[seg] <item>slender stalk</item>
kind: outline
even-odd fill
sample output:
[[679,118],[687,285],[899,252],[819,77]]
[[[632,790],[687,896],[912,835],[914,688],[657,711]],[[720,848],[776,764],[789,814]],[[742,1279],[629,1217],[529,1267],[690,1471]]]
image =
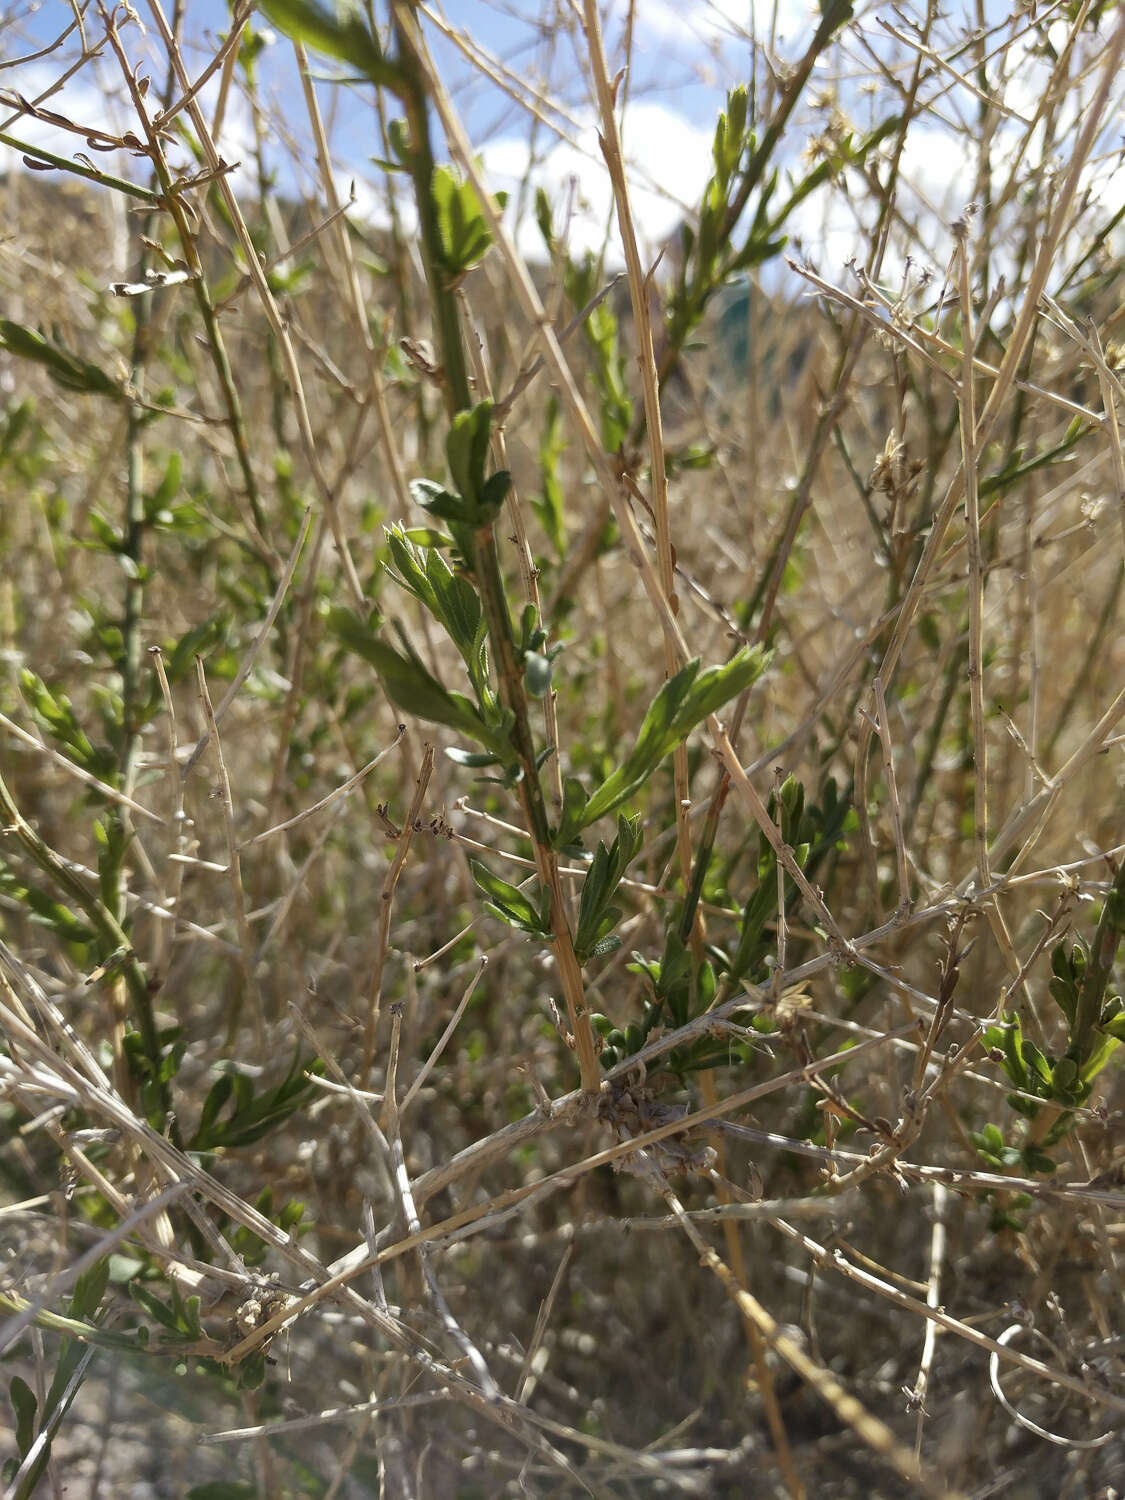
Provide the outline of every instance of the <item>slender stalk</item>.
[[759,1301],[741,1287],[729,1266],[719,1257],[685,1213],[678,1200],[665,1183],[664,1192],[665,1200],[699,1255],[701,1263],[714,1273],[744,1319],[756,1327],[761,1337],[832,1410],[839,1421],[854,1431],[863,1442],[921,1491],[940,1500],[955,1500],[955,1493],[939,1483],[930,1480],[922,1471],[912,1451],[899,1441],[894,1432],[852,1396],[829,1369],[817,1363],[792,1339]]
[[[518,659],[507,597],[492,526],[487,524],[473,531],[471,565],[479,591],[492,647],[502,702],[513,714],[512,744],[522,773],[517,789],[541,884],[549,891],[552,944],[578,1060],[582,1089],[593,1094],[601,1088],[601,1074],[572,935],[538,767],[522,667]],[[418,49],[417,21],[411,4],[399,3],[394,6],[394,27],[403,98],[411,144],[411,170],[417,206],[423,258],[442,358],[446,407],[451,417],[474,405],[458,301],[442,269],[442,245],[432,187],[435,165],[429,136],[427,73]]]
[[[366,599],[343,529],[335,492],[325,474],[305,396],[303,383],[290,336],[270,287],[213,138],[197,102],[193,98],[187,106],[191,120],[247,259],[248,269],[271,327],[278,341],[292,395],[304,453],[326,512],[354,606],[361,611],[366,608]],[[191,83],[178,44],[170,29],[159,0],[149,0],[150,13],[182,87],[190,93]],[[205,325],[217,328],[209,306],[204,312]]]
[[[107,952],[121,955],[120,969],[127,987],[146,1058],[157,1072],[161,1058],[161,1048],[147,975],[116,915],[109,908],[41,837],[22,815],[4,779],[0,774],[0,817],[3,821],[0,838],[14,837],[31,859],[87,917]],[[160,1085],[162,1107],[171,1109],[171,1098],[167,1082]]]
[[[614,94],[609,78],[596,0],[584,0],[583,21],[601,120],[602,147],[613,188],[621,240],[624,247],[643,394],[650,463],[651,502],[655,525],[657,560],[661,586],[672,614],[678,613],[679,605],[675,590],[674,553],[671,537],[658,371],[656,363],[647,285],[640,259],[616,115]],[[676,746],[673,758],[674,794],[678,860],[685,891],[690,887],[692,858],[689,817],[690,794],[686,743]],[[679,666],[674,642],[665,636],[663,644],[665,679],[672,677]]]
[[190,283],[204,327],[205,338],[218,381],[253,523],[256,550],[266,565],[273,583],[273,559],[266,539],[268,530],[258,485],[251,458],[244,413],[196,241],[188,220],[186,207],[182,196],[176,191],[158,131],[154,128],[133,71],[123,49],[112,18],[106,17],[106,32],[131,94],[134,107],[147,139],[149,156],[161,188],[161,201],[173,220],[190,275]]
[[958,238],[962,332],[964,351],[960,408],[963,479],[969,561],[969,620],[968,669],[973,731],[974,785],[974,834],[979,888],[986,888],[991,882],[988,852],[988,761],[983,696],[983,601],[984,581],[981,544],[977,462],[976,415],[973,363],[975,342],[966,224],[960,220],[955,229]]
[[90,168],[83,167],[69,158],[59,156],[38,145],[24,142],[4,131],[0,131],[0,143],[20,152],[32,167],[38,164],[57,169],[154,205],[162,202],[160,194],[124,179]]
[[388,951],[395,890],[409,852],[415,828],[419,826],[421,813],[434,764],[435,752],[432,744],[426,744],[417,778],[414,796],[401,830],[394,856],[384,880],[380,896],[375,962],[369,987],[361,1077],[366,1087],[370,1086],[370,1075],[374,1060],[377,1028],[381,1005],[383,978]]
[[1106,897],[1091,948],[1089,961],[1076,1006],[1069,1053],[1081,1067],[1093,1048],[1095,1028],[1100,1018],[1105,993],[1125,928],[1125,859],[1119,863],[1112,887]]

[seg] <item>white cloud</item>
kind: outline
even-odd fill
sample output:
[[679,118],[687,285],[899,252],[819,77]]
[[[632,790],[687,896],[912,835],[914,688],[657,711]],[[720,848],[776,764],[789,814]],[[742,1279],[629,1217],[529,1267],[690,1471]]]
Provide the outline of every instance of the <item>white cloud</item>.
[[[47,59],[23,65],[15,75],[2,75],[9,96],[16,91],[45,114],[61,116],[78,130],[21,112],[17,105],[9,109],[0,104],[0,126],[21,141],[70,160],[84,154],[98,168],[132,180],[147,181],[151,171],[147,160],[127,150],[105,151],[92,147],[83,131],[118,140],[130,132],[143,142],[145,134],[114,58],[101,57],[86,65],[56,90],[59,67]],[[250,106],[240,90],[233,87],[228,96],[218,149],[229,163],[246,162],[252,157],[255,140]],[[173,140],[164,141],[173,171],[193,172],[198,168],[188,153]],[[217,76],[209,80],[199,96],[205,119],[213,119],[220,84]],[[149,91],[145,103],[151,115],[160,110],[154,89]],[[139,49],[133,46],[129,54],[134,58]]]
[[[58,115],[84,130],[99,131],[117,138],[133,126],[131,114],[122,104],[123,85],[115,81],[104,64],[89,65],[69,79],[62,88],[52,92],[58,78],[58,67],[44,60],[21,65],[17,72],[2,75],[7,98],[17,93],[44,113]],[[0,127],[22,141],[61,156],[70,156],[89,149],[84,136],[66,128],[21,112],[17,103],[8,108],[6,99],[0,106]]]
[[[341,202],[346,204],[350,190],[354,193],[355,203],[350,212],[373,228],[384,230],[390,229],[392,222],[386,177],[381,174],[372,175],[370,166],[366,172],[349,177],[345,168],[336,168],[337,192]],[[417,212],[411,194],[399,191],[396,195],[396,206],[399,225],[404,235],[409,238],[417,232]]]
[[[718,43],[755,34],[759,41],[769,36],[774,14],[773,3],[755,5],[754,0],[680,0],[644,0],[637,10],[638,31],[668,43],[694,45],[711,51]],[[819,18],[819,12],[814,0],[778,0],[776,8],[776,44],[785,51],[785,44],[809,38]],[[623,16],[627,6],[621,2],[616,7]]]
[[[660,104],[640,100],[628,109],[622,141],[635,225],[644,249],[651,253],[671,234],[699,195],[709,170],[712,130],[695,127],[676,112]],[[569,206],[571,210],[566,240],[575,254],[601,250],[608,223],[615,223],[612,188],[598,142],[596,122],[588,114],[574,143],[560,140],[530,166],[528,142],[511,136],[484,147],[483,160],[490,185],[517,193],[526,174],[533,191],[541,187],[550,198],[559,229]],[[520,248],[530,258],[543,258],[542,242],[533,220],[517,226]],[[615,227],[610,239],[610,259],[621,263]]]
[[[908,133],[899,166],[896,224],[883,262],[881,281],[895,285],[901,277],[908,254],[916,267],[929,266],[940,274],[952,250],[951,224],[966,209],[972,181],[966,172],[963,146],[952,129],[916,120]],[[792,251],[810,260],[829,280],[840,282],[848,261],[870,265],[877,214],[868,190],[845,177],[823,185],[800,204],[785,225]]]

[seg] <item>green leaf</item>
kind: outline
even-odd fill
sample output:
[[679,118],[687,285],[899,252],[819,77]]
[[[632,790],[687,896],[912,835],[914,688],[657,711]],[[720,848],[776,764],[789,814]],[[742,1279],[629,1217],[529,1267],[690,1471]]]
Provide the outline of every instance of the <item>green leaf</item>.
[[133,1279],[128,1285],[129,1294],[133,1299],[147,1314],[152,1320],[175,1334],[180,1335],[183,1331],[174,1311],[166,1305],[138,1281]]
[[655,987],[657,1000],[667,1006],[672,1023],[676,1026],[684,1025],[690,1017],[692,955],[677,930],[677,926],[674,922],[667,931],[664,952],[660,965],[659,978]]
[[1066,1098],[1077,1082],[1079,1077],[1079,1066],[1073,1058],[1064,1056],[1055,1063],[1050,1076],[1050,1083],[1056,1095]]
[[216,615],[199,625],[188,630],[183,637],[169,648],[166,654],[166,675],[170,683],[181,682],[191,672],[196,656],[206,656],[222,643],[229,623],[224,616]]
[[356,68],[374,83],[397,93],[401,87],[401,74],[385,57],[379,42],[366,25],[360,5],[354,0],[337,0],[331,8],[314,0],[260,0],[259,8],[282,33],[318,52],[335,58]]
[[583,336],[593,356],[592,374],[599,398],[599,411],[602,442],[607,452],[616,452],[625,440],[632,424],[633,407],[628,388],[628,371],[618,343],[618,320],[608,300],[600,302],[586,313],[595,296],[598,265],[593,253],[587,253],[582,262],[568,261],[564,269],[564,288],[576,311],[585,312]]
[[[568,777],[564,779],[563,804],[559,829],[554,837],[553,842],[556,848],[561,848],[574,841],[578,831],[585,826],[585,811],[588,801],[588,795],[578,778]],[[564,830],[571,830],[564,838]]]
[[483,744],[506,761],[512,757],[511,745],[502,730],[488,725],[473,704],[461,694],[450,692],[431,675],[415,654],[403,655],[378,637],[373,626],[365,623],[352,611],[334,606],[328,613],[328,627],[347,648],[362,656],[374,666],[391,701],[404,711],[430,722],[442,724]]
[[1022,1043],[1022,1055],[1026,1064],[1030,1070],[1030,1076],[1037,1077],[1046,1085],[1050,1085],[1052,1081],[1052,1071],[1051,1066],[1047,1059],[1037,1046],[1025,1038]]
[[476,509],[475,524],[479,526],[493,523],[498,517],[511,486],[511,476],[508,470],[495,470],[483,483],[480,490]]
[[765,932],[767,923],[776,915],[777,905],[776,857],[770,850],[771,865],[764,875],[760,873],[758,886],[745,905],[739,931],[739,941],[728,970],[728,983],[732,988],[759,969],[766,951]]
[[77,1279],[70,1301],[68,1315],[79,1320],[92,1320],[103,1298],[108,1284],[110,1267],[108,1257],[104,1257]]
[[645,716],[633,751],[623,764],[611,775],[591,797],[584,812],[585,825],[618,806],[641,787],[659,763],[677,745],[677,717],[684,709],[699,670],[699,659],[695,658],[663,685]]
[[42,679],[24,667],[19,674],[20,689],[25,701],[42,728],[73,762],[95,775],[112,782],[117,759],[105,748],[95,749],[78,720],[67,695],[50,690]]
[[1047,1175],[1055,1172],[1058,1164],[1045,1152],[1033,1145],[1025,1146],[1022,1155],[1022,1163],[1030,1172]]
[[1125,1042],[1125,1010],[1119,997],[1114,996],[1104,1007],[1099,1023],[1098,1029],[1107,1036],[1119,1042]]
[[119,531],[99,512],[95,509],[90,511],[88,519],[91,532],[98,543],[107,551],[115,554],[121,552],[123,545],[123,539]]
[[999,1046],[1004,1055],[1003,1068],[1010,1080],[1017,1088],[1033,1093],[1039,1090],[1030,1085],[1023,1055],[1023,1044],[1022,1027],[1018,1018],[1014,1013],[1006,1012],[1002,1016],[1003,1025],[989,1028],[985,1035],[985,1044],[990,1048]]
[[182,458],[178,451],[171,451],[163,475],[157,487],[145,500],[145,511],[146,519],[153,521],[170,506],[179,492],[182,481]]
[[392,526],[387,529],[387,539],[398,582],[422,602],[440,623],[466,660],[472,656],[482,617],[480,599],[472,583],[462,575],[455,574],[438,549],[414,547],[400,527]]
[[[318,1058],[304,1059],[296,1051],[289,1069],[280,1083],[256,1095],[251,1078],[235,1070],[218,1079],[207,1096],[196,1133],[191,1142],[191,1149],[197,1151],[244,1147],[260,1140],[286,1121],[317,1094],[311,1078],[323,1070]],[[226,1118],[221,1118],[222,1110],[233,1101],[233,1107]]]
[[712,154],[716,178],[725,186],[736,171],[744,150],[748,103],[748,90],[743,84],[728,93],[725,112],[719,115],[712,147]]
[[663,759],[702,721],[755,682],[767,665],[768,655],[759,648],[742,648],[728,663],[700,672],[698,658],[690,662],[663,685],[646,714],[632,753],[591,796],[580,813],[580,821],[568,821],[565,811],[557,842],[565,845],[599,817],[613,811],[639,791]]
[[560,562],[564,559],[566,550],[565,505],[563,490],[559,475],[559,464],[566,447],[562,431],[558,400],[553,394],[548,403],[546,424],[538,452],[541,493],[531,498],[531,504]]
[[[463,181],[452,168],[441,166],[434,171],[431,183],[431,192],[438,222],[443,268],[451,278],[456,278],[481,261],[493,243],[493,236],[476,191],[471,182]],[[504,199],[497,195],[502,208]]]
[[538,907],[519,889],[496,876],[477,860],[470,860],[470,867],[475,881],[482,892],[491,899],[485,904],[491,912],[508,925],[536,937],[550,939],[551,935],[548,916]]
[[469,526],[473,525],[473,516],[464,499],[459,495],[451,493],[438,483],[427,479],[415,479],[410,482],[409,488],[414,501],[429,514],[454,525]]
[[32,920],[51,929],[66,942],[83,946],[93,943],[98,936],[95,929],[43,889],[27,883],[0,860],[0,891],[29,910]]
[[233,1093],[234,1085],[232,1077],[228,1074],[224,1074],[218,1078],[209,1091],[203,1106],[198,1127],[193,1142],[193,1148],[197,1150],[207,1149],[204,1143],[211,1138],[215,1123]]
[[1049,983],[1049,992],[1064,1014],[1069,1026],[1073,1026],[1078,1005],[1079,989],[1085,974],[1085,953],[1077,943],[1068,951],[1065,944],[1059,943],[1052,952],[1052,978]]
[[457,488],[472,510],[476,508],[484,483],[484,472],[488,459],[493,403],[486,399],[470,409],[457,412],[452,421],[446,440],[446,452],[450,473]]
[[13,354],[44,366],[55,381],[67,389],[78,392],[106,396],[116,400],[126,400],[124,380],[113,378],[97,366],[70,351],[60,341],[49,339],[40,331],[0,318],[0,347]]
[[1021,1159],[1021,1152],[1017,1149],[1006,1145],[1002,1134],[996,1125],[989,1124],[985,1126],[981,1132],[970,1132],[970,1139],[980,1158],[998,1171],[1018,1165]]
[[600,840],[582,889],[577,930],[575,937],[575,950],[580,964],[599,953],[605,951],[605,941],[623,914],[610,903],[629,864],[639,851],[643,840],[640,818],[619,816],[617,835],[610,849]]
[[199,1339],[204,1337],[200,1319],[201,1299],[200,1295],[192,1295],[183,1302],[183,1317],[187,1330],[192,1338]]
[[15,1435],[17,1448],[21,1459],[25,1458],[31,1448],[36,1435],[36,1425],[37,1399],[25,1381],[17,1375],[12,1378],[9,1387],[9,1394],[12,1406],[16,1416],[16,1428]]

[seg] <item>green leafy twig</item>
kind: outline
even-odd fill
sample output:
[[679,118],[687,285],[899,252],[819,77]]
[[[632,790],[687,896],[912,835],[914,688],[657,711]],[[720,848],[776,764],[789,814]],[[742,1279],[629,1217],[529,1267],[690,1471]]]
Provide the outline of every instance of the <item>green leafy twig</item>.
[[28,165],[34,167],[38,164],[67,172],[97,184],[153,204],[160,204],[160,195],[135,183],[92,168],[85,167],[71,159],[57,155],[40,146],[24,142],[6,132],[0,131],[0,143],[22,153]]
[[663,685],[646,714],[632,752],[590,797],[574,777],[565,782],[563,815],[554,841],[560,848],[572,843],[582,830],[634,797],[663,759],[688,736],[691,730],[755,682],[768,665],[769,655],[760,648],[743,648],[725,664],[700,671],[699,658],[691,660]]
[[[435,168],[429,134],[426,72],[417,50],[416,20],[410,6],[395,4],[394,27],[408,135],[400,151],[412,177],[419,216],[424,264],[442,353],[446,399],[452,420],[446,451],[462,509],[450,510],[446,499],[415,486],[415,497],[449,522],[477,586],[499,683],[500,702],[512,717],[509,742],[519,768],[518,791],[542,886],[549,892],[549,923],[584,1090],[598,1089],[601,1075],[586,1006],[580,967],[574,950],[531,730],[525,668],[514,634],[492,526],[508,484],[507,475],[484,476],[491,425],[491,403],[473,404],[458,307],[452,283],[467,266],[452,259],[459,242],[465,256],[477,256],[483,235],[462,230],[456,242],[443,233],[441,207],[443,189]],[[484,224],[478,200],[476,217]]]

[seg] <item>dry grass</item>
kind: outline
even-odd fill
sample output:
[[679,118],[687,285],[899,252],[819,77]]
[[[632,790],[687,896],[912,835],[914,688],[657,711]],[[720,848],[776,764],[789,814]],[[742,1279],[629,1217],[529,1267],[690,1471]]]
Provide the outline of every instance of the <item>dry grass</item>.
[[[972,35],[935,16],[838,18],[780,68],[759,29],[748,140],[694,224],[654,271],[629,226],[637,180],[613,123],[622,41],[589,4],[544,27],[536,61],[506,85],[557,123],[551,71],[576,52],[598,107],[625,273],[571,256],[559,204],[550,264],[528,268],[491,201],[457,109],[405,11],[379,63],[345,37],[385,122],[406,113],[422,193],[421,119],[479,198],[470,208],[491,248],[451,285],[433,272],[442,245],[401,192],[391,228],[367,229],[346,198],[321,58],[290,42],[310,123],[277,118],[233,46],[217,57],[209,90],[160,122],[207,62],[178,43],[185,17],[81,9],[48,66],[125,91],[140,195],[127,200],[75,118],[87,178],[10,169],[2,184],[0,409],[0,802],[0,1207],[7,1251],[0,1347],[15,1385],[7,1494],[298,1495],[1111,1496],[1123,1476],[1121,1079],[1113,998],[1125,897],[1122,772],[1121,240],[1112,200],[1125,21],[1096,7],[1013,14]],[[642,774],[619,811],[640,816],[605,955],[583,947],[579,899],[611,819],[558,839],[564,777],[594,789],[626,758],[656,690],[692,657],[722,665],[743,643],[771,648],[769,666]],[[444,476],[451,419],[488,394],[500,405],[488,462],[514,478],[496,523],[423,515],[407,485]],[[436,680],[510,715],[493,781],[440,751],[482,747],[448,727],[365,632],[370,608],[400,623]],[[769,213],[826,160],[825,216],[853,211],[866,236],[851,268],[807,260],[778,224],[737,264],[772,162],[785,168]],[[450,558],[488,629],[488,684],[475,694],[450,628],[396,583],[388,525],[413,527],[420,558]],[[941,127],[964,156],[964,198],[944,225],[909,181],[915,151]],[[469,860],[527,892],[535,938],[490,914]],[[242,100],[256,142],[235,172],[220,162],[214,123]],[[43,165],[28,113],[66,109],[65,94],[13,103],[0,129]],[[268,183],[291,145],[306,200],[284,204]],[[558,645],[549,695],[532,697],[523,662]],[[155,269],[175,274],[165,290],[112,296]],[[517,638],[529,601],[547,639]],[[261,22],[240,7],[244,61]]]

